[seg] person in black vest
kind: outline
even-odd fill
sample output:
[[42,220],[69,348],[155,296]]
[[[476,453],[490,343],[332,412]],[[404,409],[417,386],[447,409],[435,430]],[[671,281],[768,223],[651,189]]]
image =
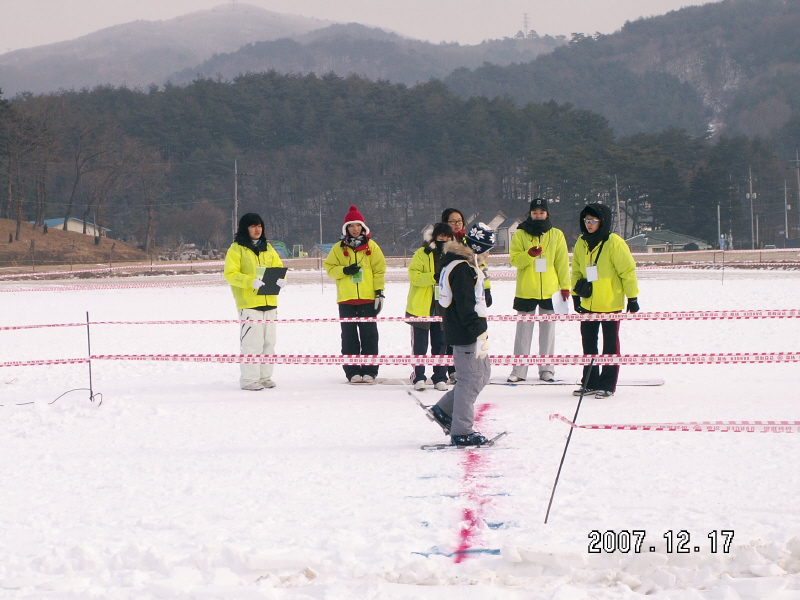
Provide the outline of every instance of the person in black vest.
[[443,309],[442,321],[445,340],[453,349],[453,356],[458,377],[454,388],[447,392],[432,409],[433,416],[442,427],[450,432],[452,445],[460,446],[477,446],[487,443],[487,438],[474,430],[474,405],[479,394],[490,380],[491,370],[488,355],[489,346],[487,320],[488,311],[485,296],[483,272],[479,265],[479,257],[492,248],[495,242],[495,232],[482,223],[478,223],[470,228],[464,239],[465,243],[454,241],[445,244],[440,264],[440,305]]

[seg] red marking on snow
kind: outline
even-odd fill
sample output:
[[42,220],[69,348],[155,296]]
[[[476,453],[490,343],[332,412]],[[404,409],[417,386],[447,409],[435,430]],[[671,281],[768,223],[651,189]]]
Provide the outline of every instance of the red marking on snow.
[[[477,450],[467,450],[462,463],[464,470],[462,481],[463,489],[462,494],[467,498],[467,505],[462,512],[463,521],[459,534],[459,540],[455,553],[455,563],[462,563],[469,555],[465,552],[473,547],[475,539],[479,536],[478,528],[483,519],[483,507],[491,500],[480,496],[486,487],[481,482],[481,475],[488,466],[488,455],[485,451]],[[474,421],[475,429],[479,431],[481,423],[484,417],[494,405],[488,403],[477,406]]]

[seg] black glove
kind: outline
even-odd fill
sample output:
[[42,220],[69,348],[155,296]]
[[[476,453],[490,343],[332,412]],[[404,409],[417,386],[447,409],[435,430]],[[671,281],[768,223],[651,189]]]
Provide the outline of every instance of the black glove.
[[637,313],[640,309],[638,301],[638,298],[629,298],[627,304],[627,312],[632,313]]
[[574,309],[576,313],[583,313],[587,312],[581,305],[581,298],[578,296],[574,295],[572,296],[574,307]]
[[484,295],[485,301],[487,308],[492,306],[492,301],[493,303],[491,291],[490,289],[485,289],[484,291]]
[[384,299],[383,290],[375,290],[374,308],[377,316],[380,313],[383,307]]
[[360,265],[356,264],[352,264],[347,266],[343,268],[343,273],[346,275],[353,275],[357,273],[361,268]]
[[573,289],[575,294],[583,298],[587,298],[591,296],[593,287],[591,282],[584,278],[580,278],[576,283]]

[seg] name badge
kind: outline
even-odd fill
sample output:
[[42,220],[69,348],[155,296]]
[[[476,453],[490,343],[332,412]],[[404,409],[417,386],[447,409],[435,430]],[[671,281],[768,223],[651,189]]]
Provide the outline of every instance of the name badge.
[[536,258],[535,261],[535,272],[542,273],[547,271],[547,258]]
[[434,298],[437,302],[440,298],[441,288],[441,285],[435,285],[434,288]]
[[352,275],[352,282],[358,284],[363,283],[364,277],[364,273],[363,268],[356,273]]
[[586,269],[586,278],[589,282],[593,282],[599,280],[598,271],[598,266],[588,266]]

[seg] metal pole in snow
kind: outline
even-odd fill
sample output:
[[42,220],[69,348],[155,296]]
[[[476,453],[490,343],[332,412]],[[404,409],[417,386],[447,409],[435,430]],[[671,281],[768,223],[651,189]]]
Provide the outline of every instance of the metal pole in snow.
[[90,401],[93,401],[94,394],[93,393],[92,373],[91,360],[92,353],[91,351],[90,328],[89,314],[87,310],[86,314],[87,336],[88,358],[89,358],[88,365],[89,381]]
[[[544,523],[547,524],[555,492],[571,438],[574,429],[571,426],[555,480],[548,505],[545,518]],[[581,393],[579,399],[573,419],[573,423],[577,423],[577,419],[579,411],[594,363],[594,359],[593,357],[582,381]]]

